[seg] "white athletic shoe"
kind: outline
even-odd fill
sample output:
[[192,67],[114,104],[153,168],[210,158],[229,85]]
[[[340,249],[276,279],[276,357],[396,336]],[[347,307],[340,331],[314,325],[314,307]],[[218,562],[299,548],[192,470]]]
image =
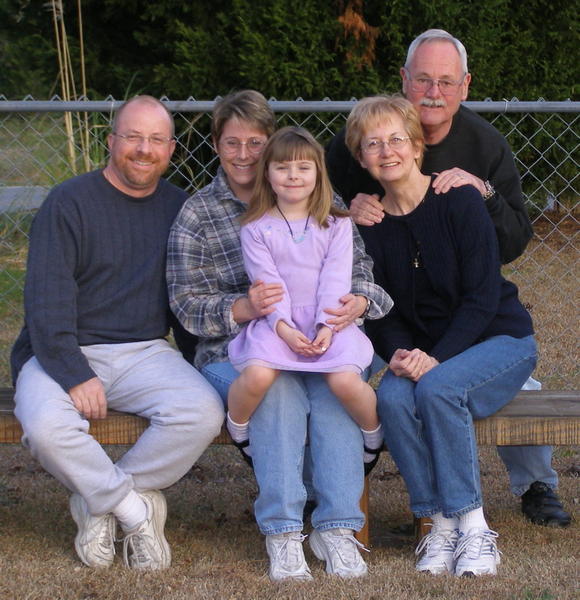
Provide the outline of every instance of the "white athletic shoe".
[[280,581],[290,579],[302,581],[307,581],[312,580],[309,567],[306,562],[303,550],[302,542],[306,539],[306,536],[299,532],[287,532],[287,533],[268,535],[266,537],[266,547],[270,560],[269,578],[273,581]]
[[70,508],[71,514],[78,527],[78,531],[75,540],[75,549],[81,561],[89,567],[98,568],[107,568],[113,564],[115,552],[114,544],[116,532],[116,518],[110,513],[100,516],[94,516],[89,513],[86,502],[83,497],[75,493],[70,498]]
[[156,490],[137,492],[146,505],[147,511],[147,517],[143,523],[132,530],[124,533],[123,542],[123,554],[125,565],[134,569],[159,570],[167,568],[171,565],[171,551],[164,534],[164,527],[167,515],[167,508],[165,499],[162,493]]
[[359,551],[359,547],[369,552],[354,536],[354,531],[350,529],[339,528],[322,531],[315,529],[310,536],[309,543],[314,553],[318,559],[326,561],[326,572],[345,578],[361,577],[367,574],[367,566]]
[[423,572],[429,572],[435,575],[455,572],[455,560],[454,555],[456,548],[459,535],[458,530],[444,529],[434,529],[422,539],[415,550],[415,554],[420,557],[416,564],[416,570]]
[[455,570],[455,575],[470,577],[484,575],[488,574],[495,575],[497,571],[497,566],[500,562],[500,553],[498,549],[496,540],[498,536],[497,532],[481,528],[471,528],[467,534],[460,533],[455,554],[456,563]]

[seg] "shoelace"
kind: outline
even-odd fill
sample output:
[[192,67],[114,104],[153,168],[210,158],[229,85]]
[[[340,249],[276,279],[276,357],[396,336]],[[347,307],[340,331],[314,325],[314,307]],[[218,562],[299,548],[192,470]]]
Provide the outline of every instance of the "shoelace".
[[281,563],[294,565],[300,563],[302,558],[301,545],[307,536],[300,533],[295,533],[297,534],[286,537],[282,543],[276,550],[276,557]]
[[361,558],[357,548],[360,548],[367,552],[371,552],[351,534],[332,534],[326,536],[327,542],[331,545],[334,552],[347,567],[351,568],[359,563]]
[[495,540],[499,535],[491,530],[481,530],[474,534],[460,536],[454,555],[455,559],[465,553],[468,559],[476,559],[482,556],[494,556],[499,552]]
[[155,551],[154,544],[150,541],[150,537],[144,533],[146,522],[134,531],[126,533],[123,539],[123,555],[125,564],[129,564],[128,555],[129,546],[131,546],[132,552],[131,559],[141,567],[146,567],[152,562],[159,562],[160,558]]
[[416,556],[420,554],[425,550],[426,554],[436,554],[443,550],[447,550],[450,552],[454,552],[456,548],[457,538],[457,533],[453,530],[439,530],[437,531],[432,531],[421,540],[415,551]]

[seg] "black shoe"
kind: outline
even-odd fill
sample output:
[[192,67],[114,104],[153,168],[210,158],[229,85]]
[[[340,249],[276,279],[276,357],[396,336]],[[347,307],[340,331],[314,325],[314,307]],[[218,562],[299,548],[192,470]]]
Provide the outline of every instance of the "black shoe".
[[379,459],[381,453],[384,449],[384,444],[379,447],[374,449],[369,449],[365,444],[364,448],[364,452],[373,455],[373,458],[368,462],[364,462],[364,469],[365,477],[369,475],[376,465]]
[[530,485],[530,488],[522,496],[522,513],[534,524],[552,527],[567,527],[571,521],[571,515],[564,510],[563,506],[555,492],[542,482],[536,481]]
[[244,449],[248,447],[250,443],[248,439],[241,442],[237,442],[232,439],[232,444],[238,448],[243,458],[248,465],[253,469],[253,460],[251,456],[246,453]]

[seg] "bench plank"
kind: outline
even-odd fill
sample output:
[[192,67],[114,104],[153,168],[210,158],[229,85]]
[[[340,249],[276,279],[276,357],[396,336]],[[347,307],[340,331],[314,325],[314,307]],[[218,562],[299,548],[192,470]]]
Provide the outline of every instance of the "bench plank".
[[[580,444],[580,391],[527,391],[519,393],[509,404],[492,416],[475,422],[478,443],[482,445],[575,445]],[[107,419],[91,421],[90,433],[102,444],[133,444],[148,425],[145,419],[129,414],[109,411]],[[19,443],[22,434],[20,426],[13,414],[13,390],[9,388],[0,388],[0,443]],[[231,439],[223,428],[221,433],[213,441],[217,444],[229,444]]]

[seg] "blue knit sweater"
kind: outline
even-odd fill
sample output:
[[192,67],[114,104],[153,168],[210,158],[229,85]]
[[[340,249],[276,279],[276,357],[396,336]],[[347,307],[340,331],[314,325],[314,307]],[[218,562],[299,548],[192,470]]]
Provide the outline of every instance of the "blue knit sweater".
[[79,346],[140,341],[166,337],[169,329],[168,297],[165,278],[166,246],[169,228],[188,194],[165,180],[161,180],[155,192],[145,198],[136,198],[122,193],[108,182],[99,170],[70,179],[52,190],[35,217],[31,230],[25,289],[25,325],[13,348],[11,359],[14,381],[23,364],[34,354],[46,372],[66,390],[95,376]]
[[501,276],[498,243],[492,222],[479,192],[470,185],[450,190],[447,194],[436,195],[430,187],[422,203],[411,213],[398,217],[387,215],[379,225],[359,228],[367,249],[374,262],[375,281],[391,295],[395,306],[387,316],[377,321],[366,321],[366,329],[378,354],[388,362],[397,348],[420,348],[442,362],[489,337],[503,334],[521,338],[533,334],[531,318],[518,299],[517,288]]

